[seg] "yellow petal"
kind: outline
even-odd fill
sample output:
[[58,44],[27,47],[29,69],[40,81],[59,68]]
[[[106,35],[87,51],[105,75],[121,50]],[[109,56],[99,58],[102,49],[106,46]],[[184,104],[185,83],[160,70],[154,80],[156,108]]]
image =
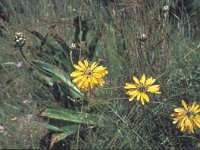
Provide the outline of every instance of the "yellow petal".
[[200,115],[198,115],[194,117],[196,118],[194,119],[198,120],[199,123],[200,121]]
[[160,92],[159,93],[160,86],[158,85],[151,85],[153,86],[149,86],[147,90],[149,92],[159,94]]
[[184,124],[187,117],[185,117],[181,120],[180,125],[182,127],[184,127]]
[[138,93],[137,98],[137,100],[140,100],[141,95],[139,91]]
[[184,100],[182,100],[182,104],[186,111],[187,110],[188,110],[187,104],[186,104]]
[[100,86],[103,86],[105,82],[103,79],[97,79],[99,83]]
[[149,102],[149,98],[147,94],[146,93],[142,93],[141,97],[142,97],[148,102]]
[[145,74],[143,74],[141,79],[140,82],[141,83],[144,85],[145,85],[146,78]]
[[92,71],[98,64],[96,61],[92,63],[91,67]]
[[84,60],[84,63],[87,68],[88,66],[88,61],[86,60]]
[[137,95],[138,93],[138,91],[136,90],[128,90],[127,94],[130,95]]
[[87,69],[87,65],[86,67],[80,60],[78,63],[85,71]]
[[129,101],[131,101],[138,95],[138,91],[137,90],[133,91],[130,95],[132,96],[129,98]]
[[82,76],[79,76],[73,79],[72,82],[74,83],[80,80],[84,77],[84,75],[80,75]]
[[133,89],[137,88],[135,84],[125,83],[127,84],[123,87],[126,89]]
[[200,127],[200,122],[198,120],[194,119],[193,120],[195,124],[196,124],[199,129]]
[[151,77],[152,78],[148,78],[146,81],[146,86],[152,85],[156,80]]
[[174,112],[182,113],[186,113],[185,109],[181,108],[176,108],[175,107]]
[[[108,74],[108,72],[109,71],[105,70],[104,74]],[[105,69],[106,69],[106,68],[105,67]]]
[[143,106],[144,104],[144,100],[142,96],[142,93],[141,96],[141,100]]
[[89,82],[87,78],[83,84],[84,87],[87,88],[89,87]]
[[74,64],[74,68],[80,71],[85,71],[85,69],[78,65]]
[[102,74],[98,73],[93,73],[93,76],[99,79],[102,78]]
[[199,109],[199,105],[197,103],[193,110],[193,112],[195,112]]
[[76,77],[84,74],[84,72],[79,71],[75,71],[71,73],[70,76],[72,77]]
[[142,105],[144,105],[144,99],[141,99]]
[[155,92],[155,94],[161,94],[161,92]]
[[194,107],[195,109],[196,102],[193,102],[192,106],[191,106],[190,110],[193,111]]
[[138,81],[138,77],[137,79],[134,75],[133,78],[133,79],[136,84],[140,84],[139,79]]
[[190,134],[191,133],[194,133],[193,127],[189,129]]
[[99,66],[95,68],[94,68],[93,72],[99,72],[103,71],[104,73],[105,69],[103,66]]
[[92,81],[94,84],[98,84],[98,82],[96,78],[92,76]]
[[177,118],[173,118],[174,121],[181,121],[185,116],[186,115],[183,115],[179,116],[175,117]]
[[171,123],[175,124],[179,121],[174,121]]
[[82,85],[85,80],[81,80],[77,85],[79,88],[83,88]]

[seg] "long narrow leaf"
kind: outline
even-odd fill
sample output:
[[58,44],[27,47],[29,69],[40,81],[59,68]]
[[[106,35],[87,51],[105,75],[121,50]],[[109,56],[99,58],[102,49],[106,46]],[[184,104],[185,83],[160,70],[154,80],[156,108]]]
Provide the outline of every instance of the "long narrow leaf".
[[39,115],[44,116],[49,118],[56,119],[64,121],[70,121],[70,122],[86,124],[91,125],[105,126],[108,122],[107,118],[106,118],[102,116],[92,114],[81,112],[77,112],[72,110],[59,108],[48,108]]
[[59,68],[48,63],[38,60],[33,60],[32,63],[49,74],[56,77],[66,84],[69,88],[69,89],[71,92],[74,98],[80,98],[80,97],[84,99],[85,99],[84,94],[73,84],[72,83],[70,78],[69,75]]

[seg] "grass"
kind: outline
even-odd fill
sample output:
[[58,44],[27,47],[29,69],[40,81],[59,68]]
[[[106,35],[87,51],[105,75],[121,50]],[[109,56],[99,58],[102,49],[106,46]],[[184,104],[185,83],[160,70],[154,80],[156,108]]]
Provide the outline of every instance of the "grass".
[[[144,0],[97,1],[88,0],[80,1],[61,0],[57,2],[48,0],[26,1],[6,0],[8,1],[0,1],[2,14],[5,14],[6,18],[1,20],[0,55],[0,98],[1,102],[0,111],[0,122],[8,133],[0,133],[0,148],[45,148],[49,148],[54,135],[60,138],[59,131],[50,130],[48,125],[54,121],[38,116],[45,108],[55,107],[90,113],[108,118],[110,124],[105,127],[78,123],[78,131],[55,143],[51,148],[92,149],[123,149],[127,148],[134,149],[182,149],[199,148],[200,137],[198,129],[195,134],[189,134],[181,133],[172,123],[172,119],[170,115],[175,107],[180,107],[182,98],[189,103],[193,101],[199,102],[199,89],[200,85],[199,70],[199,49],[198,32],[199,18],[193,14],[198,13],[195,7],[199,8],[197,0],[187,4],[193,8],[187,12],[185,7],[179,7],[175,3],[156,0],[151,2]],[[101,64],[107,67],[109,73],[105,78],[105,85],[96,89],[93,95],[95,99],[88,104],[81,105],[72,101],[77,99],[61,81],[55,80],[43,74],[34,66],[25,61],[13,42],[14,32],[25,32],[27,44],[22,48],[25,55],[29,60],[40,60],[56,66],[65,71],[68,76],[73,69],[70,65],[71,60],[75,63],[80,59],[100,60]],[[150,102],[143,106],[137,101],[129,102],[123,87],[134,75],[138,77],[144,73],[155,78],[156,83],[160,84],[162,94],[150,97]],[[170,14],[161,11],[167,2],[170,7]],[[76,43],[81,48],[76,50],[69,50],[72,43]],[[24,62],[20,68],[15,65],[20,61]],[[146,39],[141,39],[142,34],[148,35]],[[30,103],[23,103],[26,99]],[[14,116],[17,120],[11,121]],[[44,37],[40,38],[39,33]],[[177,10],[181,10],[178,15]],[[64,122],[70,125],[72,123]]]

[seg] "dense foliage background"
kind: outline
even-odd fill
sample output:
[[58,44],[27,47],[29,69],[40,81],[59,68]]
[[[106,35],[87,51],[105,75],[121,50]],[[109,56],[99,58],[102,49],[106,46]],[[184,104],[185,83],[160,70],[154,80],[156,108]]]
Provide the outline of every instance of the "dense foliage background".
[[[0,118],[0,123],[4,128],[0,134],[0,148],[36,148],[107,149],[122,149],[126,148],[137,149],[186,149],[193,148],[198,149],[200,145],[199,131],[192,135],[181,133],[172,123],[172,119],[170,115],[175,107],[180,107],[182,98],[188,103],[195,101],[200,102],[200,49],[199,34],[200,20],[199,13],[200,5],[199,0],[90,0],[31,0],[27,1],[19,0],[0,0]],[[72,79],[68,76],[74,69],[72,64],[87,57],[90,61],[100,60],[101,64],[107,67],[109,74],[105,77],[106,84],[102,87],[97,88],[93,93],[93,100],[84,102],[86,93],[79,93],[74,86],[69,84]],[[144,73],[154,77],[161,86],[162,95],[150,97],[151,102],[143,106],[135,101],[129,102],[123,87],[126,82],[131,81],[132,75],[139,76]],[[25,62],[18,48],[14,46],[14,32],[23,32],[26,36],[26,44],[23,48],[24,55],[31,63]],[[166,5],[170,7],[168,11],[162,10]],[[76,43],[76,49],[71,48],[72,43]],[[65,117],[72,114],[71,118]],[[97,120],[103,120],[100,124]],[[84,114],[86,119],[82,118]]]

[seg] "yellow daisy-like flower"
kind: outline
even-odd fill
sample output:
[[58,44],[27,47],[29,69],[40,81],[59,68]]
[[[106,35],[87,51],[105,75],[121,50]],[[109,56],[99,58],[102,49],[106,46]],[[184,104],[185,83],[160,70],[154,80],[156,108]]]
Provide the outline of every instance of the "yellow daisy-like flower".
[[98,63],[96,61],[94,62],[90,65],[87,60],[84,60],[84,62],[80,61],[79,60],[78,64],[74,64],[74,66],[76,70],[73,72],[72,72],[70,76],[74,78],[72,81],[72,82],[76,84],[78,88],[80,88],[82,90],[88,91],[92,89],[96,86],[98,85],[103,86],[103,84],[106,82],[102,79],[107,73],[108,75],[108,72],[105,67],[101,66],[98,66]]
[[175,108],[174,111],[175,113],[172,114],[173,120],[173,124],[177,124],[177,128],[180,129],[181,132],[185,132],[194,133],[194,129],[197,127],[200,128],[200,114],[199,116],[200,109],[200,105],[196,104],[196,102],[194,102],[190,105],[188,107],[184,100],[182,100],[182,103],[183,107],[181,108]]
[[134,84],[126,83],[127,84],[123,87],[128,90],[127,93],[130,96],[129,101],[132,101],[136,96],[137,98],[137,100],[141,100],[141,101],[144,106],[144,101],[145,99],[148,103],[149,102],[149,98],[147,94],[147,92],[158,94],[162,93],[160,91],[159,93],[160,86],[158,85],[151,85],[156,81],[155,79],[151,77],[147,79],[146,78],[145,74],[143,74],[140,80],[134,76],[133,77],[133,81],[135,82]]

